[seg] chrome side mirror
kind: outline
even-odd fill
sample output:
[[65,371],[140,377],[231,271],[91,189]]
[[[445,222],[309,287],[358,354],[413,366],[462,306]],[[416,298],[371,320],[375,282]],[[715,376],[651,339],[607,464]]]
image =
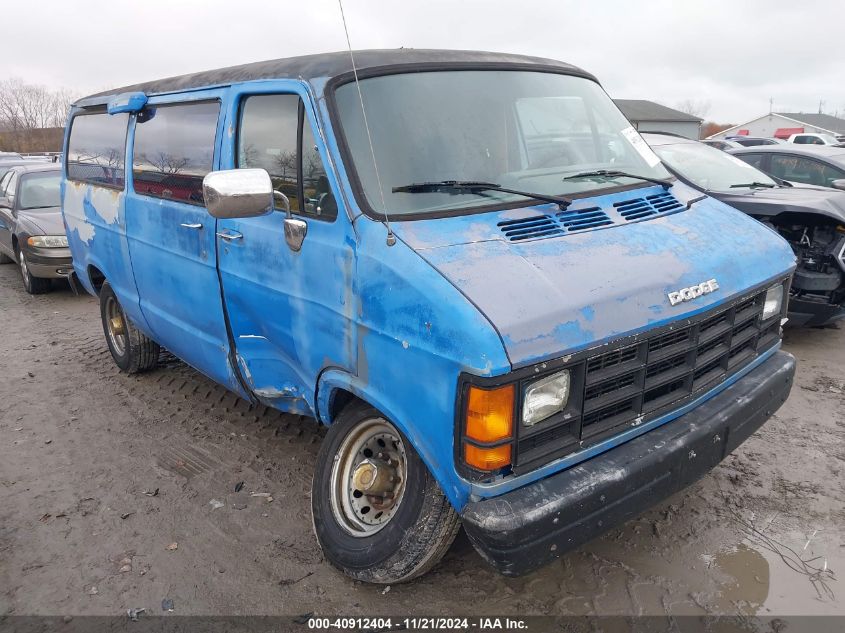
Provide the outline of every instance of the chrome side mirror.
[[833,181],[832,180],[831,186],[836,189],[843,190],[845,190],[845,179],[838,179]]
[[273,210],[273,186],[268,172],[263,169],[235,169],[209,172],[203,179],[203,193],[205,204],[211,216],[222,219],[229,219],[255,217],[270,214]]
[[289,198],[282,192],[275,190],[273,193],[275,201],[280,203],[286,215],[284,222],[284,232],[286,242],[291,250],[299,253],[307,233],[307,223],[303,220],[297,218],[293,218],[290,206]]

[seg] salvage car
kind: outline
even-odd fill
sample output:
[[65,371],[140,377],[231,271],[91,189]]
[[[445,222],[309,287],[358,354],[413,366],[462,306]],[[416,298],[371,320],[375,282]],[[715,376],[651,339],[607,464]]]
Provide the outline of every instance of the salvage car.
[[781,323],[796,257],[784,240],[751,218],[673,178],[589,72],[555,60],[496,53],[404,49],[354,53],[335,53],[263,62],[146,83],[85,97],[72,107],[64,146],[63,212],[78,281],[99,299],[106,343],[118,367],[130,374],[155,367],[161,346],[252,403],[312,417],[329,426],[315,463],[311,495],[314,532],[327,560],[353,578],[374,583],[404,582],[429,570],[447,551],[461,524],[482,556],[505,575],[523,574],[606,531],[701,477],[756,430],[785,401],[793,381],[795,359],[781,350]]
[[59,165],[31,162],[26,166],[17,166],[10,168],[0,181],[0,264],[17,262],[25,290],[30,294],[43,294],[50,291],[52,279],[67,278],[72,272],[72,262],[60,209],[61,170]]
[[845,148],[822,146],[801,146],[789,145],[775,147],[739,149],[730,153],[771,176],[791,182],[845,190]]
[[[791,244],[799,265],[793,278],[789,303],[789,318],[792,325],[809,326],[827,326],[845,317],[845,192],[823,187],[793,186],[786,180],[771,177],[734,156],[693,141],[666,135],[647,133],[643,136],[668,168],[688,184],[752,216],[778,232]],[[754,153],[794,151],[790,146],[772,146],[741,150]]]

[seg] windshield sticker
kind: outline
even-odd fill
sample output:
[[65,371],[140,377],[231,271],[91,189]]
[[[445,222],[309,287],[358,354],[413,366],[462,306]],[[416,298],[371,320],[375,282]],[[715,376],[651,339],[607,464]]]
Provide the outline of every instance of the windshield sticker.
[[660,163],[660,159],[642,138],[633,127],[629,127],[621,131],[622,134],[646,162],[650,167],[654,167]]

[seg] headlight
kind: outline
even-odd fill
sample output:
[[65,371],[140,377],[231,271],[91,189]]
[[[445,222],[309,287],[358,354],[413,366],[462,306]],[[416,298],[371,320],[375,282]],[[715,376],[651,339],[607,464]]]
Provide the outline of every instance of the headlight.
[[783,285],[777,285],[768,289],[765,296],[762,318],[765,321],[781,313],[783,301],[784,288]]
[[58,248],[64,248],[68,247],[68,241],[66,236],[62,235],[48,235],[44,236],[35,236],[29,237],[27,241],[28,245],[35,247]]
[[536,381],[527,387],[523,401],[522,420],[523,426],[531,426],[562,410],[567,404],[570,392],[570,370],[564,370],[553,375]]

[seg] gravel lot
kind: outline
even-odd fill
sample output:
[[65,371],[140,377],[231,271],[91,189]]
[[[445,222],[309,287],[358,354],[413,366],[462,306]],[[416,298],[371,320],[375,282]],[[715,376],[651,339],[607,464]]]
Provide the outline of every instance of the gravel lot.
[[[48,296],[30,297],[23,292],[15,266],[1,266],[0,279],[0,614],[122,614],[135,606],[160,615],[162,599],[173,599],[174,614],[430,614],[843,614],[843,589],[841,580],[845,564],[845,329],[788,332],[785,348],[800,359],[797,383],[787,404],[761,430],[703,480],[624,525],[527,577],[507,580],[489,569],[461,534],[444,561],[422,580],[385,589],[348,581],[323,560],[312,532],[308,501],[312,466],[323,433],[313,421],[250,406],[171,357],[153,373],[133,377],[120,374],[110,359],[103,337],[96,300],[60,286]],[[250,493],[271,493],[272,501]]]

